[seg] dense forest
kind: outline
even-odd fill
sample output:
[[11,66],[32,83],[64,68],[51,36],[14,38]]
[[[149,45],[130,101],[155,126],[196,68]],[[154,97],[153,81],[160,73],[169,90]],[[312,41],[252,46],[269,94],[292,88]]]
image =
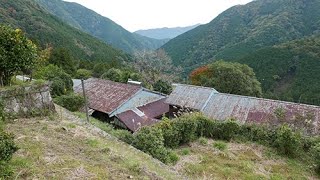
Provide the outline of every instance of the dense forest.
[[70,25],[93,36],[98,38],[107,43],[117,48],[125,51],[129,53],[139,50],[153,50],[158,48],[168,41],[166,40],[161,40],[145,37],[135,33],[132,33],[128,31],[108,18],[104,17],[89,9],[76,3],[65,2],[61,0],[35,0],[37,2],[51,13]]
[[11,26],[14,28],[19,28],[23,30],[31,40],[44,49],[48,47],[61,48],[66,48],[74,58],[85,60],[100,60],[105,62],[122,61],[128,60],[129,56],[120,50],[118,50],[95,38],[64,23],[56,17],[46,11],[32,0],[18,0],[10,1],[5,1],[0,1],[0,22]]

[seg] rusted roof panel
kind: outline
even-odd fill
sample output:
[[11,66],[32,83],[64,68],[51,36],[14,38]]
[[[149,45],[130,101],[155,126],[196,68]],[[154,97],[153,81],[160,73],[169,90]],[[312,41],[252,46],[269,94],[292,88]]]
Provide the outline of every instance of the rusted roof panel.
[[158,120],[151,118],[146,117],[148,116],[140,116],[133,111],[131,110],[129,110],[122,113],[115,115],[118,117],[119,121],[121,121],[127,128],[133,132],[134,132],[141,128],[141,127],[148,126],[152,125],[159,122]]
[[186,85],[176,84],[174,89],[166,101],[166,103],[194,109],[202,109],[202,107],[206,104],[207,100],[212,94],[217,92],[215,89],[189,85]]
[[139,107],[137,108],[144,113],[144,114],[150,118],[155,118],[160,116],[164,114],[169,112],[169,104],[165,103],[166,98],[164,98],[159,100]]
[[[112,81],[93,78],[91,78],[85,81],[85,87],[86,93],[88,100],[89,108],[102,112],[109,114],[112,112],[124,103],[142,89],[141,87],[132,85],[114,82]],[[81,83],[79,86],[75,87],[75,92],[78,93],[82,93],[82,88]]]
[[244,123],[249,123],[253,122],[258,123],[264,123],[274,121],[279,118],[276,115],[276,111],[281,110],[283,113],[284,121],[289,123],[300,124],[304,128],[307,126],[312,125],[312,129],[313,133],[320,133],[320,107],[316,106],[281,101],[259,98],[219,93],[214,93],[208,96],[207,88],[199,87],[195,88],[188,85],[179,85],[168,98],[167,103],[174,105],[196,109],[202,112],[208,117],[219,120],[224,120],[230,118],[234,118]]

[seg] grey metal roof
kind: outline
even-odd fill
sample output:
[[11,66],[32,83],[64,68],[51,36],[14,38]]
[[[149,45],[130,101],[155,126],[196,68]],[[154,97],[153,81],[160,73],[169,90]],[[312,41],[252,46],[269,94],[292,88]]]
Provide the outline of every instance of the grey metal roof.
[[208,117],[219,120],[224,120],[230,118],[234,118],[244,123],[245,122],[250,123],[252,122],[259,123],[271,121],[276,118],[275,113],[278,109],[283,110],[286,122],[290,122],[298,120],[304,122],[297,122],[301,124],[306,123],[303,121],[310,121],[313,126],[313,132],[320,133],[320,107],[311,105],[301,104],[267,99],[220,93],[214,93],[209,96],[210,91],[206,88],[202,87],[194,87],[187,85],[178,85],[168,98],[166,102],[172,105],[177,105],[183,107],[193,108],[202,112]]
[[198,109],[201,110],[206,103],[208,98],[214,93],[217,93],[216,89],[203,87],[188,85],[178,84],[174,84],[174,89],[173,91],[165,102],[169,104],[177,105],[194,109]]

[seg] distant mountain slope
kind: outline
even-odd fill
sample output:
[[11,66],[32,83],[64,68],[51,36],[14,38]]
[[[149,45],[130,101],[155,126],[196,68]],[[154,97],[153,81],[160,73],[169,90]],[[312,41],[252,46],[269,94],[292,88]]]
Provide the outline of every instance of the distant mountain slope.
[[31,39],[42,46],[46,46],[48,44],[58,48],[67,48],[75,58],[80,59],[109,61],[126,59],[128,57],[121,50],[117,50],[95,38],[72,27],[64,23],[43,9],[38,4],[31,0],[5,0],[0,2],[0,22],[11,26],[15,28],[21,28],[27,35]]
[[76,3],[66,2],[59,0],[35,0],[50,12],[59,18],[66,22],[72,26],[90,34],[91,35],[96,37],[118,48],[130,53],[136,50],[152,49],[156,49],[163,45],[167,40],[159,40],[146,37],[136,34],[130,32],[126,30],[122,27],[111,20],[98,14],[95,12],[83,6]]
[[150,38],[159,39],[171,39],[176,37],[186,32],[195,28],[201,24],[196,24],[196,25],[185,27],[167,28],[168,27],[162,28],[151,29],[145,30],[140,30],[134,32],[137,34],[141,34],[139,35],[145,36]]
[[175,38],[166,43],[163,47],[173,59],[174,63],[183,66],[187,72],[200,65],[206,63],[211,59],[238,59],[261,48],[278,44],[288,41],[304,37],[319,32],[320,28],[320,0],[257,0],[245,5],[237,6],[230,8],[206,25],[202,25]]
[[311,104],[320,105],[320,80],[320,35],[312,36],[302,39],[296,40],[271,47],[263,48],[240,59],[238,62],[247,64],[255,70],[257,77],[262,84],[266,97],[271,98]]

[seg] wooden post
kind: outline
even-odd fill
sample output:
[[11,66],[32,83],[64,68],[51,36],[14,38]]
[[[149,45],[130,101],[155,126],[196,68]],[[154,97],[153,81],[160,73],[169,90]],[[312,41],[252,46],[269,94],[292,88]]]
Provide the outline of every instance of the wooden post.
[[85,108],[87,120],[88,123],[89,121],[88,105],[85,91],[84,81],[85,80],[81,79],[82,88],[83,92],[83,96],[85,101]]

